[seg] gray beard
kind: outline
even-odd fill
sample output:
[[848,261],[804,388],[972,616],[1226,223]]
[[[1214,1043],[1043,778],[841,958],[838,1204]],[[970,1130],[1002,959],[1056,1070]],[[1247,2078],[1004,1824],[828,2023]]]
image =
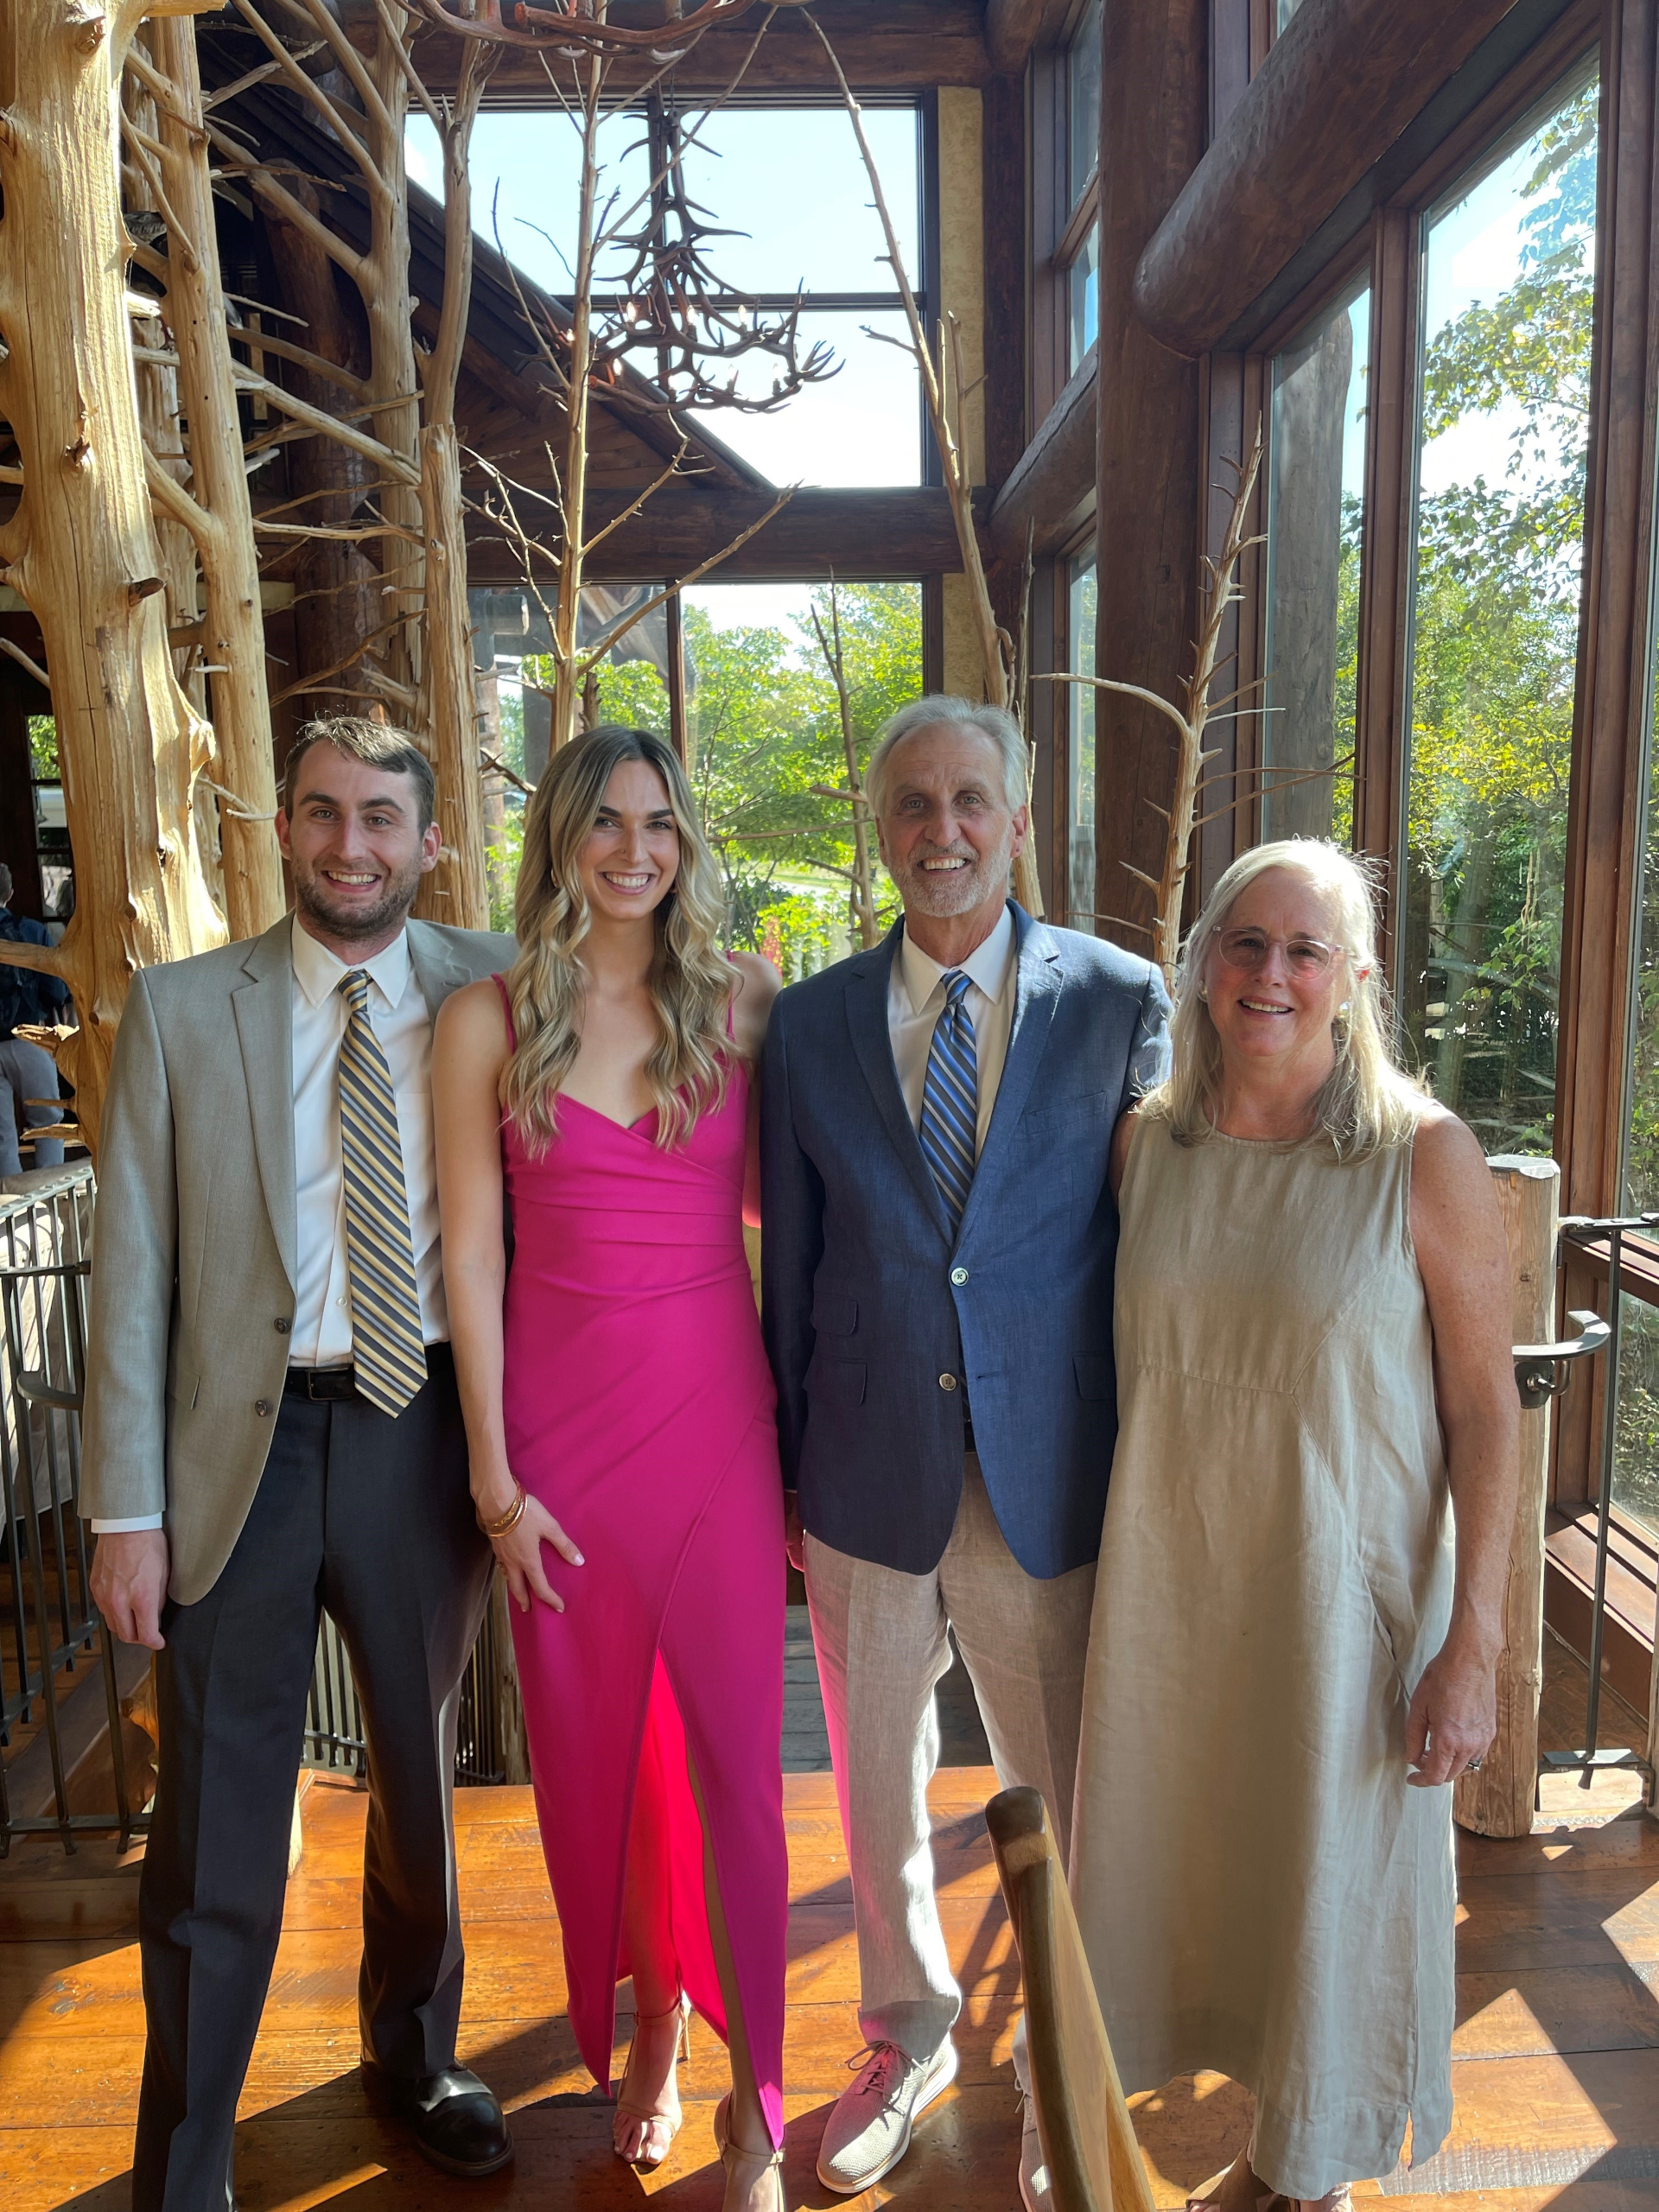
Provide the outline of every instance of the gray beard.
[[899,890],[906,908],[934,918],[946,918],[973,910],[993,894],[994,886],[1007,887],[1011,871],[1014,833],[1011,823],[998,850],[976,861],[966,870],[945,878],[928,874],[918,863],[888,868]]

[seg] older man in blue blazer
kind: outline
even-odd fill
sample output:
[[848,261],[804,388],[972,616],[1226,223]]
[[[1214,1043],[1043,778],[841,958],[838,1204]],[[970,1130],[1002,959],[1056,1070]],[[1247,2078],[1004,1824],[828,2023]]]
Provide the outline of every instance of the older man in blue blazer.
[[824,2186],[845,2195],[864,2190],[905,2155],[915,2117],[955,2076],[950,2030],[960,2006],[934,1899],[925,1790],[939,1751],[933,1692],[949,1665],[951,1626],[972,1678],[1001,1783],[1041,1789],[1064,1855],[1068,1845],[1091,1596],[1115,1431],[1112,1286],[1118,1221],[1106,1173],[1117,1117],[1163,1070],[1167,1000],[1157,969],[1098,938],[1036,922],[1007,897],[1010,870],[1028,835],[1024,740],[1003,710],[933,696],[895,715],[871,759],[867,785],[904,914],[883,944],[786,990],[772,1014],[762,1081],[764,1325],[775,1374],[793,1546],[805,1574],[857,1916],[863,2031],[872,2054],[830,2115],[817,2164]]

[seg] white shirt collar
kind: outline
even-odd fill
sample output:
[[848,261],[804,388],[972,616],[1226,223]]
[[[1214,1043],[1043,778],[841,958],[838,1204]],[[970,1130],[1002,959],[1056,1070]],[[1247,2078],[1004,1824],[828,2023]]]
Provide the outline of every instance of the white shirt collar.
[[[1014,925],[1012,908],[1005,906],[1001,917],[988,938],[958,965],[988,1001],[1000,1000],[1014,965]],[[937,989],[946,969],[915,944],[906,930],[901,936],[899,956],[901,972],[914,1014],[920,1015]]]
[[334,991],[351,968],[363,968],[387,1007],[394,1008],[401,1002],[410,981],[411,966],[406,928],[378,953],[367,959],[346,964],[304,929],[296,916],[291,930],[292,959],[296,979],[308,1004],[315,1010]]

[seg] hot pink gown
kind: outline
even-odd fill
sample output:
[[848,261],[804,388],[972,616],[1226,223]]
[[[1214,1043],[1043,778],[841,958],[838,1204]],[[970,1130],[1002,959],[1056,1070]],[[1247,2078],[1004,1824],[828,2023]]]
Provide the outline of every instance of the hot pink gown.
[[657,1147],[654,1114],[627,1129],[569,1096],[558,1100],[554,1141],[533,1159],[505,1121],[501,1141],[515,1241],[505,1304],[504,1411],[510,1465],[583,1553],[580,1569],[543,1554],[566,1611],[511,1609],[538,1818],[563,1939],[571,2019],[584,2063],[601,2085],[609,2081],[617,1980],[630,1973],[621,1927],[626,1850],[640,1762],[656,1763],[668,1809],[669,1915],[683,1988],[718,2034],[727,2031],[706,1913],[701,1825],[686,1771],[689,1744],[702,1784],[752,2058],[774,2142],[782,2142],[781,2088],[788,1868],[782,1817],[783,1510],[772,1380],[763,1349],[741,1227],[748,1080],[735,1067],[722,1108],[701,1118],[683,1148]]

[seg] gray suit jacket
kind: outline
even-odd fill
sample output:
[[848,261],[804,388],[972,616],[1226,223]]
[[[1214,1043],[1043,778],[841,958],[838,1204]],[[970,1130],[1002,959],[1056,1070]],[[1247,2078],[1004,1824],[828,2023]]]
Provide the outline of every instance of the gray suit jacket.
[[[126,999],[103,1117],[92,1278],[80,1508],[89,1518],[123,1519],[163,1512],[171,1547],[171,1597],[189,1605],[210,1591],[234,1548],[264,1469],[283,1395],[297,1273],[292,1084],[292,967],[287,918],[261,937],[138,972]],[[411,965],[434,1016],[451,990],[507,967],[517,950],[512,938],[410,921]]]

